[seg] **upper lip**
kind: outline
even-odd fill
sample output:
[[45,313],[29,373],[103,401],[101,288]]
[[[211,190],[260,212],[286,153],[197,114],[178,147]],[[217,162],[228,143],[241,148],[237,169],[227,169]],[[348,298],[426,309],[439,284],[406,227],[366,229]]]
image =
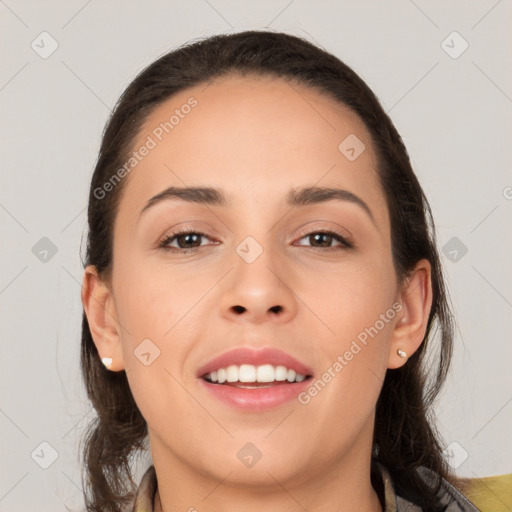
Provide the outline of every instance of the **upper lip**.
[[289,369],[293,369],[296,373],[306,376],[308,375],[313,376],[313,370],[292,356],[278,349],[272,348],[262,348],[258,349],[247,347],[238,347],[222,354],[216,357],[198,369],[196,376],[201,377],[210,372],[233,365],[250,364],[256,366],[270,364],[275,366],[282,365]]

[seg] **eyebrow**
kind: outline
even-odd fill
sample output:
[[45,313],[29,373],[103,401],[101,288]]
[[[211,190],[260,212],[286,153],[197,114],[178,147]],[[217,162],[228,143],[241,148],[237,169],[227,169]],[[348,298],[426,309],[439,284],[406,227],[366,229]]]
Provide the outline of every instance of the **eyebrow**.
[[[309,187],[293,188],[288,191],[286,203],[290,206],[297,207],[313,204],[317,204],[332,200],[348,202],[358,205],[365,211],[375,225],[375,219],[368,205],[358,196],[348,190],[330,187],[319,187],[313,186]],[[149,200],[141,211],[139,217],[150,208],[161,202],[175,199],[179,199],[187,202],[214,206],[229,207],[231,203],[221,189],[210,187],[175,187],[171,186],[156,195]]]

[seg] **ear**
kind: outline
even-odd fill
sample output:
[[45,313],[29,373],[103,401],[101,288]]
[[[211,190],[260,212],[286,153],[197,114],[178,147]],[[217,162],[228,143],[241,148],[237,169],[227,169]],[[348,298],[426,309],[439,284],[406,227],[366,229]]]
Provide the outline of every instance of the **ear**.
[[[399,293],[398,301],[401,307],[398,318],[394,326],[388,361],[388,368],[392,369],[402,367],[408,359],[419,347],[423,341],[432,304],[431,264],[427,259],[421,259],[406,279]],[[400,357],[398,350],[404,351],[408,357]]]
[[117,320],[114,298],[108,285],[99,277],[95,266],[91,265],[86,267],[82,283],[82,290],[81,297],[83,306],[88,322],[92,337],[99,354],[100,360],[105,357],[112,359],[111,371],[119,371],[124,369],[124,363],[122,351],[121,334],[120,326]]

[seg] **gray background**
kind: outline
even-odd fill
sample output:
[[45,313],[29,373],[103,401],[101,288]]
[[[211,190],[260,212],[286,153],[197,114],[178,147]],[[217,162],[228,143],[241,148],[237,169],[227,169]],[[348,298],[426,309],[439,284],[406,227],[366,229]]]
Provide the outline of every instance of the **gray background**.
[[[512,48],[510,0],[468,1],[277,1],[239,2],[224,0],[164,1],[0,1],[2,43],[0,88],[2,165],[0,211],[2,233],[0,289],[1,311],[1,383],[0,412],[1,450],[0,511],[80,510],[83,505],[77,444],[91,415],[78,368],[81,315],[80,288],[83,272],[78,251],[85,234],[88,188],[104,124],[119,95],[136,73],[161,54],[194,37],[268,26],[315,40],[355,69],[377,94],[402,135],[434,211],[448,282],[459,323],[453,369],[435,410],[451,462],[461,476],[477,477],[511,472],[512,379],[510,369],[512,346],[511,227],[512,191],[511,160]],[[53,54],[47,55],[53,44],[59,44]]]

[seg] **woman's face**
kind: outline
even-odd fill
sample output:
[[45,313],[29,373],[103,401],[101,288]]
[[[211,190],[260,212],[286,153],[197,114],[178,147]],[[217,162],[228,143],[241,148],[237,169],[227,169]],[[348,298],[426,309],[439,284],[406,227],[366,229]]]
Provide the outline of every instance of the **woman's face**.
[[[332,469],[339,461],[360,460],[371,444],[375,406],[390,359],[393,331],[400,317],[400,297],[392,260],[389,215],[376,170],[377,163],[368,131],[358,117],[344,106],[309,88],[293,86],[280,79],[228,77],[182,91],[153,110],[132,148],[138,152],[137,164],[129,171],[115,222],[111,306],[120,343],[114,355],[114,369],[125,369],[134,398],[148,424],[153,459],[188,467],[221,481],[229,474],[229,482],[272,483],[269,473],[279,482],[307,480],[310,470]],[[217,356],[238,347],[279,349],[304,365],[313,376],[302,383],[276,383],[262,392],[224,384],[207,384],[197,372]],[[198,202],[170,195],[147,206],[150,200],[170,187],[215,188],[226,200],[219,205],[209,193]],[[289,202],[290,197],[307,198],[303,190],[316,187],[343,190],[336,196],[311,195],[310,200]],[[168,240],[166,249],[157,245],[184,227],[195,233]],[[275,368],[282,361],[268,357]],[[267,402],[253,398],[265,394]],[[324,233],[333,231],[342,239]]]

